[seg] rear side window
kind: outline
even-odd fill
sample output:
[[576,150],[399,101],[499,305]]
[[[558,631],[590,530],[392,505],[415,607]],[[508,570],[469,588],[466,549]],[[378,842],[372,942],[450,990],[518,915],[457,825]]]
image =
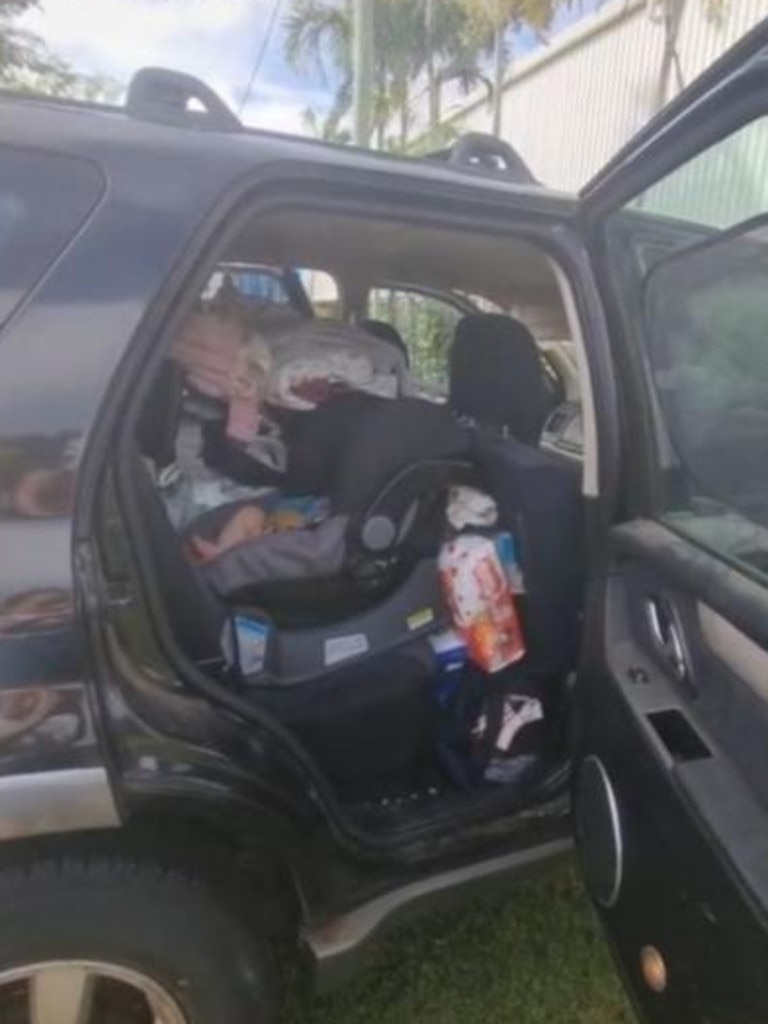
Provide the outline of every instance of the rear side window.
[[73,158],[35,151],[0,147],[0,329],[4,326],[17,305],[34,286],[50,264],[71,239],[103,191],[103,177],[93,164]]
[[464,310],[439,296],[404,288],[383,286],[372,289],[369,296],[368,317],[384,321],[394,327],[402,339],[408,353],[411,373],[415,382],[438,394],[445,394],[448,388],[449,354],[457,325],[465,314]]

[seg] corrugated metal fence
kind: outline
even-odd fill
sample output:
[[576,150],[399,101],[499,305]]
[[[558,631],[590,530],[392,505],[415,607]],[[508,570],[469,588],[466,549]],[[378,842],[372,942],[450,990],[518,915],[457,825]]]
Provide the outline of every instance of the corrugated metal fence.
[[[515,145],[540,180],[551,187],[575,190],[582,186],[651,115],[657,102],[665,32],[647,0],[613,0],[556,37],[548,47],[517,63],[505,89],[502,135]],[[762,18],[768,17],[768,0],[727,0],[718,19],[710,15],[707,0],[687,0],[676,47],[683,84],[688,84],[697,74]],[[489,131],[491,114],[485,97],[477,96],[449,118],[459,130]],[[678,90],[678,74],[672,71],[666,98]]]

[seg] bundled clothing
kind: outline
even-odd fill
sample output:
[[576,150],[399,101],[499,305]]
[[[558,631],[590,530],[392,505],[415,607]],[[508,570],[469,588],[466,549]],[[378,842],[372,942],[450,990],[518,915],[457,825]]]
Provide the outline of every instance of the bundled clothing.
[[203,395],[222,400],[227,406],[227,435],[232,439],[246,444],[254,441],[258,434],[260,418],[260,405],[269,372],[268,349],[261,349],[259,359],[246,346],[247,337],[244,325],[239,319],[212,311],[196,311],[186,319],[176,339],[171,354],[172,359],[185,369],[189,385]]
[[266,399],[269,403],[281,408],[305,411],[313,409],[341,393],[352,391],[376,395],[386,398],[396,398],[406,390],[407,367],[402,353],[389,344],[363,330],[327,321],[306,321],[298,325],[277,333],[257,331],[251,342],[265,344],[271,354],[271,369]]

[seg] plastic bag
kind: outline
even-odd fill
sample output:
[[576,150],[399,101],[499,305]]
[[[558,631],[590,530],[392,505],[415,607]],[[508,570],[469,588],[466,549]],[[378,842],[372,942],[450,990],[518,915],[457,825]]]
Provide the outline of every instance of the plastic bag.
[[495,526],[498,519],[498,508],[493,498],[478,489],[463,485],[458,485],[450,488],[447,507],[447,519],[454,530],[460,531],[468,527],[487,528]]

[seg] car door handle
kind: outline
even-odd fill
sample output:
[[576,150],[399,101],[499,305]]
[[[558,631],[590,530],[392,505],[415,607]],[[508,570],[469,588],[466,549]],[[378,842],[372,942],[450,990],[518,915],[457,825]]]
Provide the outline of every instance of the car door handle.
[[650,636],[656,652],[670,669],[675,679],[682,682],[689,678],[687,659],[680,629],[674,610],[667,600],[657,597],[648,597],[645,602],[645,610]]

